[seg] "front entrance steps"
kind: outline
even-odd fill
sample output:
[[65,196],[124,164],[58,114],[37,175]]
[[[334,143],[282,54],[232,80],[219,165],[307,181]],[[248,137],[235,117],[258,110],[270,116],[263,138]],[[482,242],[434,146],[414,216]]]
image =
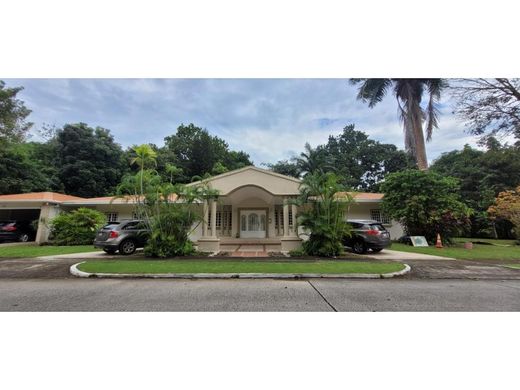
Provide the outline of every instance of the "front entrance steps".
[[251,244],[247,243],[233,244],[220,244],[220,251],[228,253],[228,256],[233,257],[268,257],[270,252],[281,252],[281,245],[279,241],[276,243],[255,243]]

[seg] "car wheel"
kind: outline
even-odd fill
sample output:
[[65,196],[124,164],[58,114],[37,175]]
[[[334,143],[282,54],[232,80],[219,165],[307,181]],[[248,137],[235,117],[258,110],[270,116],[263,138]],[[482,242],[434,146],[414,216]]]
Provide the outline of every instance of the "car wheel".
[[116,252],[116,250],[112,249],[103,249],[103,251],[110,255],[114,255]]
[[119,252],[124,255],[129,255],[133,254],[136,250],[136,245],[134,241],[130,240],[125,240],[120,244],[119,248]]
[[375,248],[371,250],[375,253],[378,253],[382,251],[384,249],[382,248]]
[[354,253],[358,254],[362,254],[366,253],[367,249],[364,242],[362,241],[355,241],[352,246],[352,249]]
[[29,234],[25,233],[22,233],[19,237],[19,241],[22,242],[28,242],[30,238]]

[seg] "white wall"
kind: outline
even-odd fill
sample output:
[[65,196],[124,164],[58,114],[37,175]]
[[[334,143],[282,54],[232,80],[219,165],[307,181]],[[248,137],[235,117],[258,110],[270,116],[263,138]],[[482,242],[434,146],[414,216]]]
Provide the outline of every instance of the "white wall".
[[[371,210],[376,209],[381,209],[380,202],[359,202],[351,205],[350,209],[347,215],[347,219],[371,219]],[[392,239],[397,239],[403,235],[404,231],[401,225],[397,221],[392,221],[391,224],[384,224],[385,228],[389,231]]]

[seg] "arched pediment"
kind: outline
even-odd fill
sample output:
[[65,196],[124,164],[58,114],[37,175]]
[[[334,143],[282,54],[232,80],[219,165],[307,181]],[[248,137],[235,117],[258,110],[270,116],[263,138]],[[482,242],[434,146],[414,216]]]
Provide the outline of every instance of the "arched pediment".
[[[265,191],[274,196],[293,196],[299,194],[300,180],[292,177],[282,175],[266,170],[251,166],[219,175],[204,181],[212,188],[218,190],[221,196],[225,196],[234,192],[241,188],[249,186],[257,187]],[[194,185],[201,182],[199,182],[189,184]]]

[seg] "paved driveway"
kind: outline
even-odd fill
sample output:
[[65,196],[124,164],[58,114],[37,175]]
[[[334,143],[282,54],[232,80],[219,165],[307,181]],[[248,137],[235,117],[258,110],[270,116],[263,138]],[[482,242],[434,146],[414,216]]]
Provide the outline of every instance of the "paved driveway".
[[376,253],[368,252],[367,254],[363,255],[372,259],[383,260],[395,260],[399,261],[414,260],[454,260],[456,259],[446,257],[415,253],[384,249],[382,252]]

